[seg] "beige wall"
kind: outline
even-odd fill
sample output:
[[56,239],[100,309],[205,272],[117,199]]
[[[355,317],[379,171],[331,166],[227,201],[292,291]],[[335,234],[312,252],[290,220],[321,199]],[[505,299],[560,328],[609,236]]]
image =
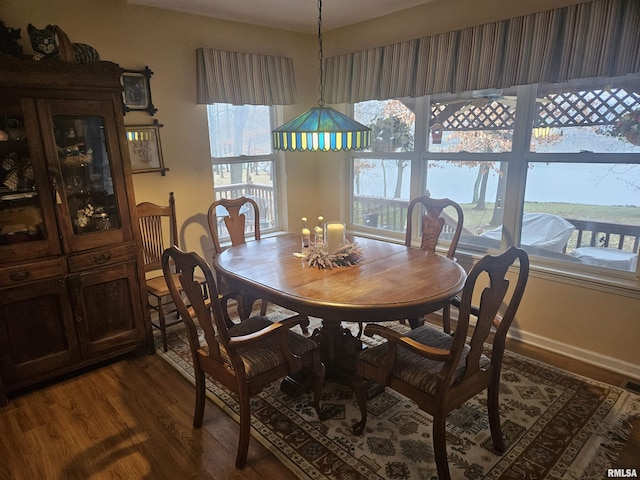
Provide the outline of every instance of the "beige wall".
[[[290,56],[294,59],[299,104],[285,109],[285,119],[289,119],[317,103],[317,46],[315,36],[299,34],[130,5],[122,0],[1,0],[0,16],[9,27],[22,28],[25,51],[30,51],[26,31],[28,22],[40,27],[57,23],[74,42],[88,43],[97,48],[103,59],[113,61],[128,69],[140,69],[148,65],[154,72],[151,82],[153,101],[158,111],[154,117],[136,111],[125,115],[126,124],[148,124],[156,117],[164,126],[161,133],[165,162],[170,171],[164,177],[156,173],[134,175],[136,201],[165,202],[169,191],[175,191],[179,220],[183,222],[181,246],[209,257],[212,251],[205,215],[213,196],[205,106],[195,105],[195,49],[204,46],[224,49]],[[640,284],[617,289],[533,271],[512,335],[529,342],[594,362],[603,361],[611,368],[640,377]],[[363,49],[570,4],[578,0],[541,0],[537,2],[518,2],[511,0],[438,0],[388,17],[325,33],[323,42],[325,56]],[[339,218],[346,210],[346,198],[341,194],[348,179],[341,154],[287,153],[286,172],[289,230],[298,230],[301,216]]]

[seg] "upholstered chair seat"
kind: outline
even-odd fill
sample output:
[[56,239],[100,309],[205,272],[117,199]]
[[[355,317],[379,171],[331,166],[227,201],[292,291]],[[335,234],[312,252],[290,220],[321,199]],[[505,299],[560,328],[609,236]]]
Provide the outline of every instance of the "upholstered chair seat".
[[[437,383],[438,375],[446,363],[432,360],[400,347],[398,353],[396,367],[391,375],[396,377],[403,382],[434,396]],[[406,337],[412,339],[421,344],[444,350],[450,350],[453,342],[453,336],[426,324],[407,333]],[[368,363],[373,366],[382,367],[388,356],[389,349],[387,341],[380,345],[364,350],[360,356],[360,361]],[[467,355],[471,347],[466,343],[452,379],[453,385],[462,378],[465,372]],[[480,368],[485,368],[492,362],[484,353],[480,358]]]
[[[276,368],[285,363],[286,359],[281,349],[278,348],[278,337],[273,337],[256,346],[237,349],[242,359],[247,380]],[[247,319],[228,329],[231,338],[254,334],[274,323],[265,316],[255,316]],[[288,346],[294,355],[301,356],[316,349],[317,345],[314,341],[292,331],[288,331],[287,336]],[[220,355],[225,363],[233,368],[232,362],[224,345],[220,344]]]

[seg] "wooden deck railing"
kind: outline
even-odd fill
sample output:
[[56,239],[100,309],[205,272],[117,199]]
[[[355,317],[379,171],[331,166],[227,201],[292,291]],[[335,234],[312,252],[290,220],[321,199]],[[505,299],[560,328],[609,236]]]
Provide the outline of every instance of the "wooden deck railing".
[[354,196],[353,207],[353,224],[374,227],[401,232],[405,231],[406,225],[407,209],[410,201],[361,196]]
[[[640,226],[626,225],[566,218],[577,228],[569,241],[570,248],[577,248],[581,246],[593,246],[613,248],[638,253],[640,245]],[[364,196],[354,196],[353,205],[353,224],[400,232],[404,232],[406,228],[408,201],[404,200],[386,199]],[[261,229],[267,229],[275,226],[275,215],[276,210],[273,187],[269,185],[262,185],[245,183],[226,186],[220,186],[215,189],[216,199],[223,198],[234,198],[242,196],[247,196],[252,198],[257,202],[260,209]],[[444,232],[453,231],[454,223],[446,221]],[[252,230],[252,219],[248,218],[247,228]],[[226,232],[220,231],[221,235]]]
[[[269,185],[243,183],[243,184],[224,185],[215,187],[215,199],[228,198],[249,197],[256,201],[259,208],[260,222],[260,232],[275,227],[275,213],[276,211],[274,193],[274,188]],[[253,227],[254,223],[252,211],[247,215],[246,228],[246,233],[253,233]],[[229,235],[223,222],[218,222],[218,234],[220,238],[228,238]]]
[[575,241],[575,248],[583,246],[615,248],[621,250],[638,253],[640,242],[640,226],[627,225],[567,218],[566,220],[573,224],[577,230],[569,241],[571,245]]

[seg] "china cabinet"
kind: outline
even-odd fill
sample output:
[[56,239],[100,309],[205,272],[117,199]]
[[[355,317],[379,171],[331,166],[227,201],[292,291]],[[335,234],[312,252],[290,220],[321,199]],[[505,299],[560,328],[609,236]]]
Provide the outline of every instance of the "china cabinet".
[[0,405],[6,404],[8,393],[106,359],[141,348],[152,350],[151,331],[145,306],[144,273],[139,254],[139,238],[121,102],[120,67],[110,62],[77,65],[54,60],[35,61],[30,58],[0,55]]

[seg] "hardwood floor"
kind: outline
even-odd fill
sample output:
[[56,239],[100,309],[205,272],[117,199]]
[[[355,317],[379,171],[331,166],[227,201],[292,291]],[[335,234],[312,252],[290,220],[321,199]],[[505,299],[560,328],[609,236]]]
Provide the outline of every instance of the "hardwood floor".
[[293,478],[292,473],[255,440],[250,443],[248,467],[239,471],[234,466],[238,434],[237,424],[220,409],[209,402],[205,410],[204,427],[199,430],[193,429],[194,387],[160,357],[142,355],[127,358],[66,380],[11,398],[7,407],[0,409],[0,479],[23,480],[64,480],[141,479],[158,480],[217,479],[221,480],[238,479],[260,480]]
[[[194,387],[158,356],[139,355],[129,357],[70,378],[12,397],[7,407],[0,409],[0,479],[23,480],[68,480],[137,479],[160,480],[214,479],[285,480],[294,478],[292,473],[274,456],[252,438],[250,445],[248,466],[243,470],[237,470],[234,465],[238,431],[237,424],[210,401],[205,410],[204,427],[199,431],[191,426],[194,403]],[[624,377],[520,345],[511,345],[512,350],[611,384],[624,385]],[[640,468],[640,419],[635,422],[634,435],[613,467]]]

